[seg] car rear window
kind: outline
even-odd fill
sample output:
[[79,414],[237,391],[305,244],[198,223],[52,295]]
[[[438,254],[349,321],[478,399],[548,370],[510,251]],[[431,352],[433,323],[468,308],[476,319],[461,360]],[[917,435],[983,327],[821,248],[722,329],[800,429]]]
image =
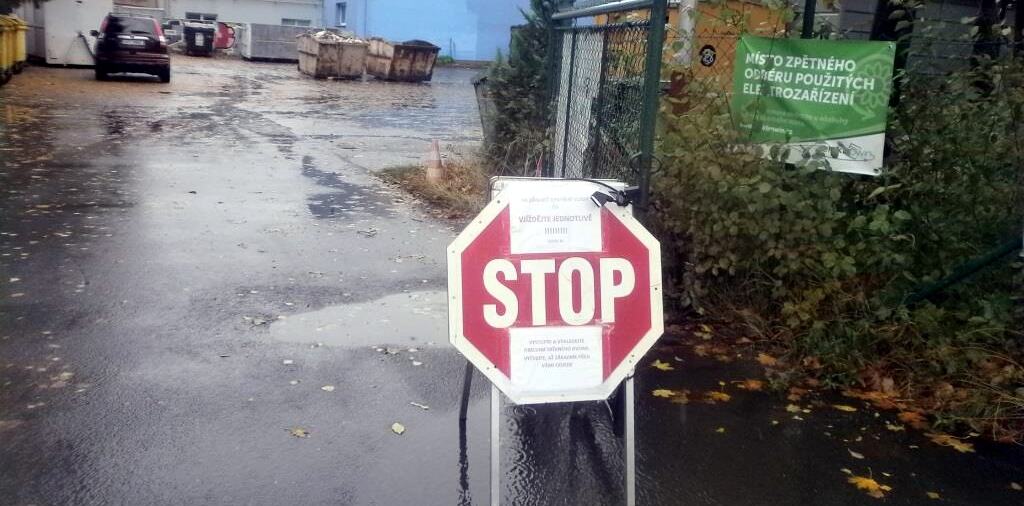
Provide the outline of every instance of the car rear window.
[[111,16],[105,26],[104,32],[110,34],[117,34],[121,33],[126,34],[132,33],[136,34],[155,35],[155,24],[153,20],[149,18],[125,17],[119,17]]

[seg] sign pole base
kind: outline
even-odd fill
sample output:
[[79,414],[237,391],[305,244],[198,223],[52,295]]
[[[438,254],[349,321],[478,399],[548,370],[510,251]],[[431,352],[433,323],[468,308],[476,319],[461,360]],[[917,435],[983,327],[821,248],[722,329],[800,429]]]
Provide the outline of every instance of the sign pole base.
[[630,371],[625,381],[624,387],[625,403],[625,414],[624,418],[625,426],[625,431],[624,438],[625,442],[624,449],[626,465],[625,475],[626,481],[626,502],[627,506],[635,506],[636,502],[636,469],[635,436],[635,403],[634,372]]
[[492,382],[491,389],[490,441],[490,504],[493,506],[498,506],[500,501],[500,444],[499,440],[500,422],[500,393],[497,387]]

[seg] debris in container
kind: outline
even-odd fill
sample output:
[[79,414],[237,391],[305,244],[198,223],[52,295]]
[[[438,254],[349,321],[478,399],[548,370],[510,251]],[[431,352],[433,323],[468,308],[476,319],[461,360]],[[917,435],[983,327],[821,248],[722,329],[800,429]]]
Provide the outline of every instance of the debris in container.
[[332,42],[355,43],[365,43],[365,41],[361,39],[344,35],[339,33],[327,30],[321,30],[313,34],[313,37],[319,42]]

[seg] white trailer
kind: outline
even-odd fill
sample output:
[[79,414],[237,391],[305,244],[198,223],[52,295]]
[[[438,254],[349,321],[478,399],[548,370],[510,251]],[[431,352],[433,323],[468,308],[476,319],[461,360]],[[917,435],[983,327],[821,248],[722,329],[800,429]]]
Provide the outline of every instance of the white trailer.
[[43,2],[27,2],[14,11],[28,24],[29,31],[26,35],[26,50],[29,58],[54,65],[94,66],[93,54],[95,47],[95,38],[90,35],[90,31],[98,29],[104,17],[114,9],[112,0],[50,0]]

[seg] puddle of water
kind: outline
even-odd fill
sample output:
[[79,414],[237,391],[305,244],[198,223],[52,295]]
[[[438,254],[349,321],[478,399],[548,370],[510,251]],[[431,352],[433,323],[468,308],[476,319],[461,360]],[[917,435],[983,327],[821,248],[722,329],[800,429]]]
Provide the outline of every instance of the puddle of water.
[[448,342],[447,335],[448,325],[447,316],[446,293],[441,290],[393,294],[370,301],[328,307],[315,311],[294,315],[282,320],[275,321],[270,327],[270,337],[280,341],[300,343],[322,343],[329,346],[403,345],[432,343],[439,344]]

